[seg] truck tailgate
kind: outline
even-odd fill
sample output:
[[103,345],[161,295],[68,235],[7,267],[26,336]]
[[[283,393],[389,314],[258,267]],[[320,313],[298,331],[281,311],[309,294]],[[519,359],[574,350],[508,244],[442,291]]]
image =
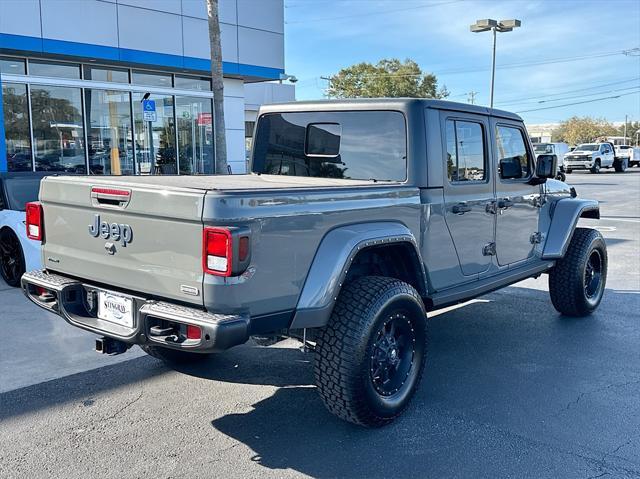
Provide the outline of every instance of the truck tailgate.
[[201,189],[124,182],[120,179],[111,183],[108,178],[81,177],[48,177],[41,183],[40,198],[44,212],[44,231],[43,264],[48,269],[114,288],[174,299],[199,305],[203,304],[202,291],[202,215],[205,190]]

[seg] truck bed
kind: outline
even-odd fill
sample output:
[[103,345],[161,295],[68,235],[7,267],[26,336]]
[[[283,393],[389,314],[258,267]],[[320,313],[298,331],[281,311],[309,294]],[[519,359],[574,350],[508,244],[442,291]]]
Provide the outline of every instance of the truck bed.
[[[226,192],[256,190],[327,188],[363,186],[381,184],[372,180],[357,180],[269,175],[245,174],[247,175],[190,176],[100,176],[82,177],[90,180],[93,185],[123,185],[140,186],[154,188],[169,188],[224,191]],[[56,177],[56,181],[78,182],[78,177],[62,177]],[[388,181],[383,184],[393,184]]]

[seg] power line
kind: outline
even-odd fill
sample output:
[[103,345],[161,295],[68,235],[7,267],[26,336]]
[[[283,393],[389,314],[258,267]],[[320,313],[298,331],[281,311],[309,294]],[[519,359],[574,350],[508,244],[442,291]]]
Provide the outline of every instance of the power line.
[[515,98],[507,99],[503,101],[495,103],[497,105],[506,105],[527,100],[536,100],[542,98],[547,98],[551,96],[565,95],[566,94],[592,90],[601,88],[603,87],[617,85],[632,82],[640,82],[640,76],[614,82],[610,82],[598,84],[590,87],[571,90],[564,91],[556,93],[542,93],[539,95],[534,97],[520,98]]
[[[586,97],[618,92],[632,90],[640,88],[640,85],[635,86],[618,89],[588,93],[566,97],[557,98],[553,99],[540,100],[534,103],[542,104],[543,103],[583,98]],[[520,101],[516,102],[503,103],[503,105],[507,104],[512,105],[514,104],[531,103],[526,101]]]
[[552,106],[526,110],[515,112],[519,114],[522,113],[552,109],[559,108],[576,105],[590,103],[595,102],[612,99],[616,99],[621,97],[635,94],[640,93],[640,90],[637,91],[613,96],[595,99],[578,102],[576,102],[560,105]]
[[381,11],[360,13],[358,14],[330,17],[311,19],[289,21],[285,21],[285,24],[315,23],[318,22],[333,21],[347,19],[358,17],[371,16],[391,13],[407,11],[420,9],[463,2],[464,0],[451,0],[442,2],[432,3],[425,5],[420,5],[409,7]]
[[[615,51],[605,52],[581,56],[565,57],[536,61],[522,62],[507,64],[496,65],[496,69],[507,69],[558,63],[564,63],[611,56],[623,55],[630,50],[619,50]],[[464,73],[472,73],[488,71],[491,67],[479,67],[481,68],[469,69],[436,70],[429,73],[438,75],[442,75]],[[424,73],[386,73],[358,75],[362,78],[407,77],[418,77],[426,74]]]

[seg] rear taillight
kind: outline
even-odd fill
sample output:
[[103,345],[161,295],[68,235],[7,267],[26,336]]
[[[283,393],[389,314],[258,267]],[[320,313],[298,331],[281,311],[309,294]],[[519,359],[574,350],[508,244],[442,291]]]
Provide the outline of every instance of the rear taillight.
[[238,275],[245,271],[250,261],[250,253],[249,228],[236,228],[206,227],[203,232],[203,269],[205,273],[214,275],[230,277]]
[[43,237],[43,217],[42,208],[40,202],[31,202],[26,204],[26,228],[27,236],[29,239],[41,241]]
[[231,233],[228,229],[220,228],[205,228],[204,233],[204,270],[206,273],[223,276],[231,276],[232,258],[232,237]]

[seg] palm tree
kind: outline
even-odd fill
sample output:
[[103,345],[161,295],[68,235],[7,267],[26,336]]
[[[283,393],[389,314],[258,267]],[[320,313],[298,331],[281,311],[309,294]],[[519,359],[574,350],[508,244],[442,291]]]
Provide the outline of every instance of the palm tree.
[[208,28],[210,47],[213,100],[213,123],[215,139],[215,154],[216,174],[228,174],[228,169],[227,162],[223,96],[224,92],[222,65],[221,38],[220,33],[218,0],[206,0],[208,13]]

